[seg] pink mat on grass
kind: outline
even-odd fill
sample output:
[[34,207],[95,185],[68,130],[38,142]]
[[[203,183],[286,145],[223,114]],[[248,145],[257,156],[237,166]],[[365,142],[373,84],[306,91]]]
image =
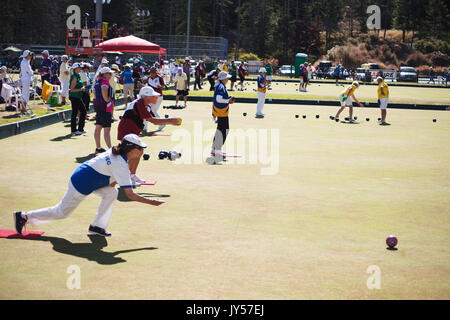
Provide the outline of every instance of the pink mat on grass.
[[147,182],[146,180],[143,184],[142,182],[141,185],[155,185],[156,183],[156,181],[147,180]]
[[143,135],[148,136],[171,136],[171,133],[146,133]]
[[18,234],[15,230],[8,230],[0,229],[0,238],[4,238],[21,239],[35,239],[39,237],[45,233],[46,232],[40,231],[22,231],[22,235]]

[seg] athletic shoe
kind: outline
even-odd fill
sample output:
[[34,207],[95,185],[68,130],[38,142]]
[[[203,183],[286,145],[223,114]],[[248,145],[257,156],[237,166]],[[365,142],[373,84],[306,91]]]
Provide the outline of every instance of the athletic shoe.
[[106,151],[105,149],[101,148],[96,148],[95,153],[97,154],[98,153],[102,153]]
[[133,174],[131,176],[131,180],[140,184],[144,183],[145,181],[139,178],[137,175]]
[[22,213],[21,211],[13,212],[15,224],[15,228],[18,234],[22,234],[22,230],[25,225],[26,225],[27,221],[28,220],[22,217]]
[[384,121],[379,124],[380,125],[386,126],[390,125],[390,124]]
[[82,135],[83,133],[84,132],[77,130],[79,131],[77,131],[73,134],[78,135]]
[[355,123],[355,120],[353,119],[349,119],[350,124],[351,123]]
[[264,115],[262,114],[260,115],[256,114],[255,118],[264,118]]
[[111,236],[111,233],[102,228],[90,225],[89,227],[89,231],[91,234],[95,234],[107,237]]

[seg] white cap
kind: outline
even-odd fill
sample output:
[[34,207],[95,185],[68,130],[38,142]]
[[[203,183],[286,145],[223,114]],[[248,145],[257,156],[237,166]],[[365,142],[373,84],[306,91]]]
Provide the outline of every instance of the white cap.
[[41,52],[42,54],[49,55],[49,54],[48,50],[45,50]]
[[115,70],[120,71],[120,70],[117,64],[113,64],[111,67],[112,70]]
[[72,65],[72,69],[81,68],[81,67],[80,63],[75,63]]
[[359,85],[358,81],[354,81],[353,80],[352,85],[359,87]]
[[156,92],[152,87],[148,86],[145,86],[141,88],[139,94],[141,97],[148,96],[160,96],[160,93]]
[[185,60],[189,60],[189,57],[185,57]]
[[113,71],[108,67],[103,67],[99,70],[99,74],[112,73]]
[[379,80],[383,81],[384,79],[380,76],[379,76],[375,79],[378,81]]
[[135,134],[128,134],[123,137],[122,142],[123,143],[127,144],[126,142],[136,145],[142,148],[146,148],[147,146],[147,145],[143,143],[141,139]]
[[218,76],[218,80],[223,80],[231,78],[231,75],[224,71],[220,71],[222,72],[219,72]]
[[101,62],[101,64],[107,64],[110,62],[106,59],[102,59]]
[[23,54],[22,55],[23,58],[25,58],[29,56],[31,52],[28,50],[24,50]]
[[0,66],[0,69],[6,71],[7,69],[7,67],[6,66],[2,66],[1,68]]
[[64,55],[60,58],[64,59],[68,59],[68,56],[66,55]]
[[266,73],[266,69],[263,67],[262,66],[259,70],[259,73]]

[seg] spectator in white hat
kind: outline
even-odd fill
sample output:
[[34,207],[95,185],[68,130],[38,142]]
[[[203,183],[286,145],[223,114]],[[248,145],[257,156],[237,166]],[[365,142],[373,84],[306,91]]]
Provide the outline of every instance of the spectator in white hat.
[[48,81],[50,84],[50,75],[51,77],[50,71],[52,63],[50,58],[48,50],[44,50],[43,52],[42,50],[42,55],[43,59],[40,65],[39,72],[41,76],[42,85],[43,87],[44,81]]
[[[154,124],[159,126],[168,124],[173,125],[181,125],[181,118],[171,118],[165,119],[157,118],[153,112],[152,107],[157,101],[161,94],[157,92],[150,86],[145,86],[140,89],[138,98],[129,104],[119,123],[118,130],[118,140],[122,140],[129,134],[133,134],[140,135],[144,127],[144,121],[146,120]],[[136,176],[137,168],[141,159],[139,158],[129,162],[129,164],[133,185],[139,185],[145,181]]]
[[[80,135],[85,133],[84,129],[87,111],[82,98],[83,98],[84,92],[88,91],[88,89],[84,88],[80,73],[82,69],[80,63],[74,63],[72,67],[72,74],[70,79],[70,83],[69,98],[71,102],[72,107],[71,122],[71,133],[74,135]],[[76,121],[77,115],[79,115],[78,124],[78,129]]]
[[99,74],[99,72],[102,68],[107,67],[108,67],[109,62],[106,58],[102,58],[101,63],[98,68],[94,77],[95,82],[96,81]]
[[68,182],[68,188],[63,198],[58,204],[54,206],[26,212],[18,211],[13,214],[16,231],[21,235],[24,226],[29,222],[32,226],[60,219],[67,218],[79,205],[87,196],[93,193],[101,197],[101,201],[94,219],[88,229],[89,233],[104,236],[111,236],[111,233],[106,230],[113,212],[114,205],[118,195],[118,191],[115,187],[116,183],[124,190],[127,197],[131,200],[151,205],[158,206],[166,202],[155,199],[148,199],[133,192],[132,185],[128,163],[141,157],[146,146],[138,136],[131,134],[125,137],[118,145],[80,165],[73,173]]
[[104,132],[104,139],[108,149],[111,148],[111,143],[110,132],[112,120],[112,114],[114,106],[114,102],[112,94],[112,89],[109,81],[112,76],[113,71],[108,67],[104,67],[100,69],[94,88],[95,97],[94,100],[94,106],[96,113],[96,119],[94,135],[96,146],[95,153],[100,153],[106,151],[101,146],[100,137],[102,128]]
[[30,65],[30,61],[32,57],[31,53],[29,50],[25,50],[22,56],[23,58],[20,65],[20,77],[22,97],[22,103],[23,103],[25,108],[26,108],[29,100],[31,82],[33,74],[33,71]]
[[266,89],[266,68],[262,66],[259,70],[259,74],[257,80],[257,91],[258,97],[256,114],[256,118],[264,118],[264,114],[262,113],[265,101]]
[[63,54],[62,58],[62,62],[59,68],[60,75],[59,78],[61,83],[61,87],[62,93],[61,92],[62,99],[61,104],[66,104],[69,97],[69,91],[70,83],[69,85],[70,77],[70,69],[68,63],[68,56]]
[[191,65],[189,57],[186,57],[184,62],[182,66],[182,69],[185,74],[186,74],[187,80],[187,85],[186,90],[189,91],[190,82],[191,72]]
[[184,103],[184,107],[187,107],[187,98],[189,89],[189,79],[185,72],[184,73],[181,67],[177,69],[177,74],[175,78],[175,82],[174,86],[176,91],[176,106],[178,106],[179,97],[183,95]]
[[225,158],[222,149],[228,134],[229,128],[229,104],[234,103],[234,97],[229,96],[226,87],[227,82],[232,77],[227,72],[221,71],[218,75],[218,80],[216,81],[213,101],[212,114],[214,119],[217,124],[217,127],[212,146],[211,153],[213,157],[214,155],[215,162],[222,162]]

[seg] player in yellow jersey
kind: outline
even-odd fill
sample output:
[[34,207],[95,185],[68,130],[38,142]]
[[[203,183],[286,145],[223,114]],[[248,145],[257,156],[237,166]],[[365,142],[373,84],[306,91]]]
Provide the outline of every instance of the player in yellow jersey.
[[377,76],[378,90],[377,89],[378,97],[378,103],[380,107],[381,111],[381,118],[380,125],[390,125],[384,120],[386,120],[387,110],[388,101],[389,97],[389,89],[383,78],[379,76],[378,78]]
[[364,107],[364,105],[358,101],[354,94],[359,85],[358,81],[354,81],[351,86],[349,86],[340,94],[339,99],[341,104],[341,108],[338,111],[334,119],[338,119],[335,121],[338,121],[340,113],[347,107],[349,108],[349,121],[352,123],[356,121],[353,118],[353,109],[352,98],[358,105],[359,103],[360,107]]

